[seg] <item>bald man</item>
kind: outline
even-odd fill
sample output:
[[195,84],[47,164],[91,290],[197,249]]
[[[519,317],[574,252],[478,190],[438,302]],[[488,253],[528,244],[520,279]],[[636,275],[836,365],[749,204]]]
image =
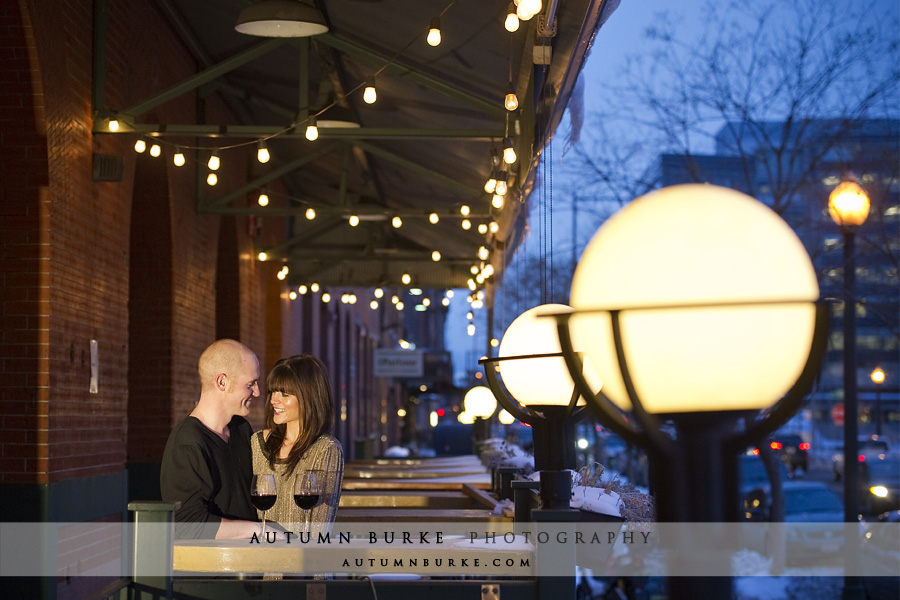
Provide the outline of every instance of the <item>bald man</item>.
[[215,342],[202,353],[198,367],[201,385],[200,397],[193,411],[173,429],[166,444],[161,465],[161,491],[163,501],[182,503],[175,513],[176,538],[215,538],[219,539],[249,537],[259,530],[256,511],[250,501],[250,483],[252,472],[250,441],[252,427],[244,417],[248,415],[253,399],[259,396],[258,380],[260,376],[258,359],[250,349],[235,340],[223,339]]

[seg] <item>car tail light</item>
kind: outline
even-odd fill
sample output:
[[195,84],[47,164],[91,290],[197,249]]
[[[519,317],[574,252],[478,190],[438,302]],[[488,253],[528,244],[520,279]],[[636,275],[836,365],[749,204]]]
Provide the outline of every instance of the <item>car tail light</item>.
[[858,463],[859,461],[861,463],[866,461],[865,455],[861,454],[859,455],[858,456]]
[[799,449],[801,450],[808,451],[810,448],[810,444],[805,442],[799,444]]
[[753,455],[759,455],[760,451],[759,452],[759,448],[754,448],[754,450],[752,452]]
[[770,448],[774,450],[779,450],[783,447],[781,443],[776,441],[772,441],[770,444]]

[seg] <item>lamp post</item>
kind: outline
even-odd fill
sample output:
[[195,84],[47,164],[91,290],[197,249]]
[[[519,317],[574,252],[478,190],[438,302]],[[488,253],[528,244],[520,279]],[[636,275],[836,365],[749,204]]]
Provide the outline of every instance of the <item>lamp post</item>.
[[882,416],[880,395],[881,387],[885,379],[885,372],[880,367],[876,367],[869,376],[875,385],[876,395],[875,409],[876,415],[876,435],[880,436],[882,432]]
[[[574,313],[555,315],[562,352],[579,392],[595,404],[604,425],[649,450],[658,520],[672,523],[725,522],[735,519],[737,500],[737,453],[788,421],[812,386],[827,342],[827,311],[817,303],[819,293],[815,270],[802,244],[790,227],[767,207],[740,192],[710,185],[685,185],[662,189],[635,200],[608,220],[589,243],[574,274],[571,296]],[[705,577],[669,576],[671,598],[731,598],[733,593],[727,549],[734,541],[721,536],[670,556],[670,574],[704,570]],[[602,394],[592,394],[582,374],[582,362],[571,341],[577,332],[584,343],[585,356],[604,383]]]
[[[870,201],[865,191],[854,181],[845,181],[836,187],[829,196],[828,207],[830,216],[841,230],[843,237],[843,350],[844,420],[844,461],[845,467],[844,498],[846,523],[856,523],[858,518],[859,476],[858,463],[856,459],[858,443],[858,409],[856,359],[855,239],[856,230],[866,221],[870,206]],[[865,597],[859,578],[852,575],[845,577],[842,599],[846,600]],[[855,552],[850,558],[852,562],[859,564]],[[851,572],[855,571],[855,563],[847,566]]]

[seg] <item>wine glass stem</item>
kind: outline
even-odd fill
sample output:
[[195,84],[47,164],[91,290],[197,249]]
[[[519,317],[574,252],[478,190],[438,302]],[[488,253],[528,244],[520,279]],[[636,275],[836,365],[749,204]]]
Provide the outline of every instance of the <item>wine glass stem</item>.
[[262,511],[262,524],[261,535],[265,536],[265,532],[266,514],[266,510]]

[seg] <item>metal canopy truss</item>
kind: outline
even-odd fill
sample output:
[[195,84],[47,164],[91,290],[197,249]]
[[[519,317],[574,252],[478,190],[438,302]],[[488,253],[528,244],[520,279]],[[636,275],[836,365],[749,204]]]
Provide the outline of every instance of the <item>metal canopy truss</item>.
[[[197,209],[199,213],[288,220],[288,238],[273,248],[257,248],[290,266],[289,284],[317,275],[320,285],[400,285],[399,276],[409,271],[419,287],[465,287],[482,246],[492,251],[489,260],[499,278],[525,222],[516,215],[527,206],[522,195],[533,187],[538,157],[560,119],[595,31],[619,2],[588,0],[549,1],[541,17],[556,26],[539,29],[537,16],[511,35],[502,28],[509,0],[379,0],[307,0],[323,12],[330,31],[310,38],[255,38],[233,30],[239,12],[250,0],[210,3],[204,0],[152,0],[199,66],[194,76],[162,84],[162,90],[143,98],[124,98],[124,108],[106,105],[106,18],[117,7],[106,0],[94,0],[94,133],[149,138],[188,150],[188,160],[198,161]],[[217,94],[233,114],[234,123],[149,122],[145,115],[187,94],[200,101]],[[225,191],[205,185],[205,155],[217,148],[224,153],[238,147],[250,178],[246,183]],[[483,187],[492,172],[491,153],[499,151],[505,137],[513,137],[520,161],[509,168],[511,192],[502,210],[494,209]],[[318,141],[305,140],[307,120],[334,107],[344,110],[360,127],[318,127]],[[440,13],[445,40],[435,49],[424,44],[424,33],[432,17]],[[501,102],[511,79],[519,91],[519,109],[509,114]],[[263,166],[254,161],[253,140],[265,141],[273,159]],[[362,102],[362,86],[374,77],[379,93],[375,105]],[[537,46],[550,47],[549,64],[533,64]],[[470,229],[461,228],[460,206],[471,205]],[[273,202],[259,207],[255,195],[265,190]],[[310,223],[303,215],[313,207],[319,217]],[[478,233],[478,225],[495,222],[489,233]],[[350,214],[361,219],[358,228],[346,224]],[[399,230],[390,226],[395,215],[405,221]],[[120,122],[119,132],[109,132],[110,119]],[[431,212],[440,216],[438,225],[427,222]],[[439,263],[431,259],[435,250],[442,254]]]

